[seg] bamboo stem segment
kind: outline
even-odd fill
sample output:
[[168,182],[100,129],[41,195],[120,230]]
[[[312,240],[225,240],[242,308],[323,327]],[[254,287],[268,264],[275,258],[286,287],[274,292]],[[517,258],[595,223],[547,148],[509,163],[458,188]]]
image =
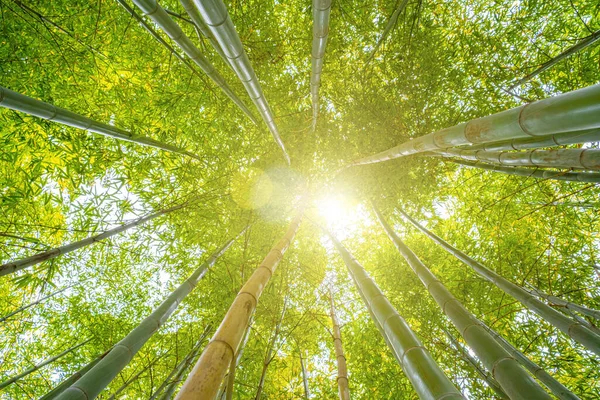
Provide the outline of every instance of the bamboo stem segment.
[[535,288],[531,291],[537,296],[543,298],[552,304],[574,311],[578,312],[582,314],[600,321],[600,310],[591,309],[555,296],[547,294]]
[[330,291],[329,295],[330,301],[330,316],[332,321],[333,331],[333,338],[336,358],[337,370],[337,378],[338,392],[340,400],[350,400],[349,384],[346,361],[342,343],[341,332],[335,310],[335,305],[332,292]]
[[302,210],[294,219],[282,239],[274,246],[238,293],[218,329],[185,382],[176,399],[181,400],[206,399],[214,399],[226,373],[239,347],[250,319],[257,305],[258,300],[280,261],[293,240],[298,229],[302,218]]
[[329,25],[331,5],[331,0],[313,0],[313,37],[311,59],[312,66],[311,75],[310,86],[312,101],[312,110],[313,114],[312,121],[312,126],[313,132],[316,128],[319,105],[319,90],[329,30]]
[[376,53],[383,43],[396,24],[399,17],[402,12],[406,7],[408,0],[401,0],[400,3],[393,13],[388,21],[384,30],[373,49],[370,54],[366,62],[365,61],[365,66],[371,62],[374,57]]

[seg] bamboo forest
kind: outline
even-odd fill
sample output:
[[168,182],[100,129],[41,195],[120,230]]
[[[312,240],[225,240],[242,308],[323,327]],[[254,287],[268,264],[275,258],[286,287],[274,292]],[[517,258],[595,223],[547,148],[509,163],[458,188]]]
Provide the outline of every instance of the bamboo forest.
[[207,400],[256,399],[446,399],[600,399],[600,2],[591,0],[0,0],[0,399],[87,400],[95,399]]

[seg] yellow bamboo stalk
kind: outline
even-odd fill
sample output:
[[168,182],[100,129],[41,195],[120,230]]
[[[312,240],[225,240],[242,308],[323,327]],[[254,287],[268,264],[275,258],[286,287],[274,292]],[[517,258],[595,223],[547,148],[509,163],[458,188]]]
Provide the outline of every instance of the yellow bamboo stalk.
[[250,319],[257,305],[258,300],[262,292],[268,283],[283,255],[291,243],[299,227],[303,212],[302,208],[294,219],[282,239],[274,246],[237,295],[214,336],[205,349],[177,396],[175,400],[182,400],[213,399],[218,392],[222,381],[241,342]]
[[330,315],[332,320],[333,330],[333,337],[336,357],[338,374],[337,377],[337,381],[339,392],[339,396],[340,400],[350,400],[349,384],[347,371],[346,360],[343,349],[340,329],[338,320],[335,312],[333,296],[330,290]]

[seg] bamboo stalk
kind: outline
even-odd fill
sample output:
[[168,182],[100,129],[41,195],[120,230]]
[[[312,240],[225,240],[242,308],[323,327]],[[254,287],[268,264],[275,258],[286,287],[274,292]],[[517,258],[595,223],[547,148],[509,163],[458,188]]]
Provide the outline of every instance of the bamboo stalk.
[[220,385],[229,366],[238,349],[245,331],[262,292],[275,271],[285,252],[290,245],[299,227],[301,221],[303,207],[294,219],[282,239],[274,246],[248,280],[237,295],[219,327],[185,382],[176,399],[186,400],[197,399],[213,399],[219,390]]
[[458,341],[448,330],[442,328],[449,340],[452,345],[459,353],[462,359],[472,366],[475,371],[498,396],[502,399],[510,400],[506,394],[502,389],[495,379],[486,371],[482,369],[478,362]]
[[220,45],[234,70],[244,86],[250,97],[259,111],[264,121],[267,125],[274,139],[282,151],[288,165],[290,164],[289,156],[286,150],[275,123],[273,114],[269,105],[264,95],[260,84],[253,68],[243,47],[242,43],[229,15],[226,7],[222,0],[193,0],[208,27]]
[[546,300],[552,304],[577,312],[595,319],[600,321],[600,311],[598,310],[588,308],[552,295],[547,294],[533,287],[532,289],[533,294],[537,296]]
[[552,67],[561,61],[593,44],[600,39],[600,29],[580,41],[563,52],[547,61],[538,68],[517,81],[510,86],[508,90],[510,92],[519,86],[527,82],[536,76]]
[[227,383],[226,387],[225,396],[226,400],[232,400],[233,396],[234,387],[235,379],[237,368],[241,361],[244,350],[250,335],[250,331],[253,323],[253,318],[252,316],[244,335],[244,338],[240,347],[237,351],[236,355],[234,359],[235,363],[232,361],[229,372],[227,376]]
[[349,384],[345,354],[344,353],[343,346],[339,324],[336,314],[334,301],[331,289],[329,293],[330,303],[330,316],[332,321],[333,331],[333,338],[336,358],[337,370],[337,378],[338,392],[340,400],[350,400]]
[[115,345],[108,355],[104,358],[78,381],[60,395],[58,399],[63,400],[73,400],[78,399],[85,400],[96,397],[134,357],[138,351],[146,342],[167,320],[181,302],[195,287],[199,281],[203,278],[207,271],[216,261],[248,227],[245,227],[241,232],[215,252],[199,267],[175,290],[145,319],[123,339]]
[[0,389],[2,389],[45,366],[57,360],[65,355],[70,353],[80,347],[84,345],[92,340],[92,337],[62,352],[55,356],[49,358],[35,365],[21,373],[0,383]]
[[506,150],[521,150],[535,148],[551,147],[600,141],[600,129],[587,130],[572,132],[565,132],[552,135],[536,137],[529,137],[496,142],[478,144],[465,147],[463,149],[470,150],[501,151]]
[[199,156],[175,146],[157,141],[153,139],[136,135],[132,133],[108,124],[102,123],[53,105],[21,94],[0,86],[0,107],[18,111],[47,120],[118,139],[156,148],[163,150],[188,156],[198,160],[202,160]]
[[317,120],[319,105],[319,90],[329,30],[329,25],[331,5],[331,0],[313,0],[313,35],[311,59],[312,64],[310,86],[311,86],[312,108],[313,115],[312,120],[312,131],[316,129]]
[[310,392],[308,382],[308,376],[301,349],[299,348],[298,347],[299,355],[303,383],[304,391],[304,398],[308,400],[310,396]]
[[384,229],[394,244],[434,299],[484,365],[505,392],[512,399],[517,400],[551,399],[551,398],[523,369],[509,353],[480,325],[480,321],[463,306],[445,287],[442,283],[399,238],[383,218],[378,209],[374,206],[374,210]]
[[188,205],[190,202],[185,202],[179,205],[165,209],[159,211],[137,219],[131,222],[75,242],[70,243],[66,245],[54,248],[25,258],[0,265],[0,276],[6,275],[57,257],[108,238],[149,221],[158,217],[180,209]]
[[547,170],[535,168],[525,168],[501,166],[494,165],[483,163],[452,159],[451,161],[458,164],[503,173],[510,175],[524,176],[539,179],[549,179],[566,181],[595,183],[600,181],[600,173],[594,172],[580,172],[558,171]]
[[513,152],[515,151],[496,151],[474,150],[458,149],[450,148],[452,149],[439,150],[435,152],[445,157],[456,157],[471,161],[479,161],[495,165],[512,166],[525,166],[555,168],[574,168],[588,170],[600,170],[600,149],[575,149],[533,150]]
[[413,387],[421,399],[465,399],[462,395],[449,380],[403,318],[398,313],[365,270],[343,245],[330,233],[326,231],[343,259],[360,295],[371,314],[375,323],[410,381]]
[[254,115],[231,89],[220,74],[208,60],[204,57],[200,51],[185,34],[177,23],[171,19],[165,10],[160,6],[156,0],[133,0],[136,5],[179,46],[194,63],[203,70],[206,74],[235,104],[257,125],[257,121]]
[[33,302],[21,307],[20,307],[14,311],[2,317],[0,317],[0,323],[5,321],[9,318],[34,306],[35,305],[40,303],[45,300],[63,292],[79,284],[78,282],[78,284],[70,285],[64,288],[54,292]]
[[534,376],[556,395],[560,400],[579,400],[579,397],[573,393],[527,357],[513,346],[500,335],[484,323],[480,321],[482,327],[486,329],[504,349],[522,365]]
[[255,400],[260,400],[264,386],[267,371],[270,364],[274,358],[273,351],[278,337],[280,332],[281,326],[286,310],[287,302],[287,298],[286,298],[279,318],[276,324],[272,338],[269,341],[267,345],[267,351],[266,351],[260,378],[255,397]]
[[375,55],[378,50],[394,27],[399,17],[402,12],[406,7],[408,0],[401,0],[400,3],[391,16],[386,25],[382,34],[374,47],[365,63],[365,67],[371,62]]
[[589,350],[600,356],[600,336],[595,333],[582,324],[575,322],[563,314],[542,302],[530,293],[521,287],[509,281],[448,243],[441,238],[425,228],[399,208],[399,211],[402,216],[423,233],[449,253],[468,266],[479,275],[493,284],[498,288],[518,301],[530,310],[534,312],[550,324],[558,329],[573,340],[583,345]]
[[581,89],[531,103],[495,114],[480,118],[419,137],[382,152],[355,161],[349,166],[381,162],[412,154],[428,151],[442,150],[448,148],[465,145],[501,141],[532,136],[535,137],[600,128],[600,84]]
[[182,381],[186,370],[196,361],[200,354],[199,348],[192,356],[187,359],[185,363],[177,373],[174,380],[170,383],[165,392],[161,397],[160,400],[168,400],[172,399],[177,387]]

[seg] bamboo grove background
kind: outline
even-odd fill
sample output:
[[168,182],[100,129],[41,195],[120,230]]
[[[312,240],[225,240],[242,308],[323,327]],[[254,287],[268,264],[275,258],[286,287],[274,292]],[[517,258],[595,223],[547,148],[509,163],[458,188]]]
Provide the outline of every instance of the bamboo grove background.
[[[0,85],[12,90],[133,133],[186,149],[201,160],[96,135],[9,110],[0,110],[0,263],[4,263],[81,239],[184,202],[190,205],[92,245],[0,279],[0,317],[60,290],[66,289],[0,322],[0,382],[91,338],[86,344],[1,390],[0,399],[38,398],[122,339],[218,248],[249,224],[253,224],[216,262],[168,320],[99,396],[106,398],[150,398],[177,364],[186,358],[206,330],[206,345],[242,285],[285,231],[300,196],[309,190],[313,196],[342,195],[349,207],[359,211],[351,229],[334,230],[418,336],[453,383],[470,399],[496,396],[445,335],[446,329],[462,341],[380,226],[368,200],[374,200],[397,233],[465,307],[583,399],[600,396],[597,358],[461,263],[407,222],[398,211],[404,210],[440,237],[512,282],[599,310],[600,244],[597,184],[509,175],[462,165],[435,157],[412,156],[337,172],[349,163],[445,127],[598,83],[600,47],[592,45],[564,58],[531,79],[512,87],[541,65],[600,29],[600,8],[596,1],[331,1],[326,49],[318,92],[311,83],[311,60],[315,55],[312,2],[227,1],[228,10],[269,105],[291,161],[290,168],[261,118],[255,123],[194,65],[188,66],[150,35],[118,1],[36,1],[0,0]],[[333,290],[347,364],[350,393],[354,398],[411,399],[417,396],[373,323],[333,245],[316,225],[305,219],[258,304],[236,375],[234,398],[254,398],[264,369],[263,399],[291,399],[305,396],[300,356],[306,368],[310,398],[337,398],[337,372],[331,330],[329,288]],[[254,114],[259,116],[236,75],[207,39],[199,40],[190,22],[171,16]],[[160,6],[183,17],[186,10],[176,1],[162,1]],[[185,55],[168,36],[143,17],[180,56]],[[310,220],[323,223],[313,202],[305,210]],[[318,94],[318,114],[312,107]],[[123,1],[141,15],[139,7]]]

